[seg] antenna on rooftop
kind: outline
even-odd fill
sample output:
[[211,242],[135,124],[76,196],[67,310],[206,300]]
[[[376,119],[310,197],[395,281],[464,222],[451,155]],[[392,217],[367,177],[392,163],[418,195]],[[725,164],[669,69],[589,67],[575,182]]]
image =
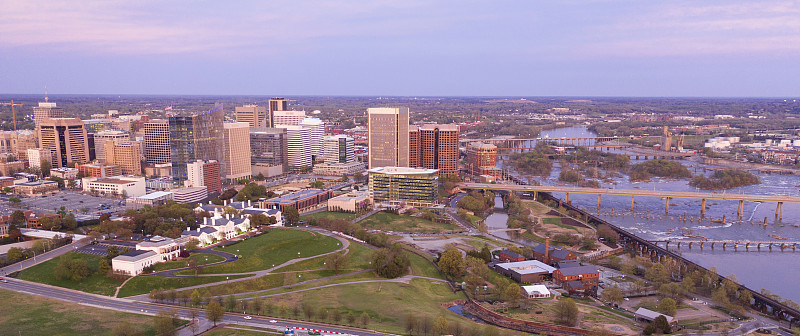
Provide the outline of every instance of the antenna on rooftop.
[[45,83],[45,102],[49,102],[48,94],[47,93],[47,87]]

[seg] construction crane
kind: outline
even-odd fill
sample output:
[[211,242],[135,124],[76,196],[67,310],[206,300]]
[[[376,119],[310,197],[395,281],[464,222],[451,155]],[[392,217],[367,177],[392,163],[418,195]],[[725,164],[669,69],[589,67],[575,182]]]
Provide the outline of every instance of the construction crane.
[[0,105],[10,105],[12,110],[12,117],[14,125],[14,131],[17,131],[17,122],[15,112],[15,106],[23,106],[23,104],[21,103],[14,103],[14,101],[12,99],[11,103],[0,103]]

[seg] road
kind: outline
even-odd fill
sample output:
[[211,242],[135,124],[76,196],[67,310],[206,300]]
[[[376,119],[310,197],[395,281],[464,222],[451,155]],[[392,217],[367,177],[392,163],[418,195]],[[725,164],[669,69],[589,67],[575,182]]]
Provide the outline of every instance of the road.
[[59,256],[68,252],[70,252],[89,244],[90,240],[88,238],[80,241],[76,241],[72,243],[30,258],[24,260],[2,268],[0,268],[0,275],[4,276],[14,272],[20,271],[27,268],[51,259]]
[[[138,314],[154,315],[163,310],[176,309],[180,317],[191,321],[191,309],[177,306],[156,305],[125,299],[113,298],[30,282],[17,279],[8,279],[8,283],[0,283],[0,288],[22,293],[40,296],[105,309]],[[391,335],[385,333],[356,329],[350,329],[337,326],[330,326],[323,324],[313,324],[304,322],[280,319],[269,317],[261,317],[255,316],[251,319],[245,319],[243,314],[227,313],[219,323],[237,324],[278,330],[282,330],[287,327],[300,328],[320,329],[333,332],[367,336],[378,335]],[[279,323],[269,323],[271,319],[279,320]],[[197,315],[204,316],[204,312],[200,311]]]

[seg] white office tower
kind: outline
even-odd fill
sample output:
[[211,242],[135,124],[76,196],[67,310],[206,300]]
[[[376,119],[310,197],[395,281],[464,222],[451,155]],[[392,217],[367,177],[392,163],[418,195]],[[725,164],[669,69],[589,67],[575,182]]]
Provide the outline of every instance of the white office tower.
[[306,117],[305,111],[274,111],[272,114],[273,121],[272,122],[275,128],[279,128],[282,125],[299,125]]
[[313,118],[309,117],[304,119],[299,125],[308,130],[309,138],[309,150],[312,156],[312,159],[322,158],[323,154],[323,145],[325,129],[324,122],[317,118]]
[[101,131],[94,134],[95,158],[102,163],[107,163],[105,152],[105,144],[107,141],[111,141],[117,144],[131,144],[130,137],[129,133],[121,131],[115,130],[109,130],[105,131]]
[[355,161],[354,148],[354,139],[344,135],[337,135],[335,136],[331,136],[325,137],[324,146],[324,161],[326,164],[347,163]]
[[312,157],[309,148],[309,130],[303,126],[297,125],[281,125],[276,128],[282,128],[286,129],[287,143],[287,151],[288,163],[290,170],[300,170],[312,167]]

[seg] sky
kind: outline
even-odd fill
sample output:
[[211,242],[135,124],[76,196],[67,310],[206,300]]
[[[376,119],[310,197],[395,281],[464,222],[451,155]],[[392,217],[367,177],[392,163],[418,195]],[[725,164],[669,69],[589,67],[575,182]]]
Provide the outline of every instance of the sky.
[[266,0],[217,1],[185,0],[156,1],[148,0],[0,0],[0,93],[38,94],[46,91],[55,94],[296,95],[405,96],[581,96],[800,97],[800,0],[717,1],[533,0],[376,0],[372,1]]

